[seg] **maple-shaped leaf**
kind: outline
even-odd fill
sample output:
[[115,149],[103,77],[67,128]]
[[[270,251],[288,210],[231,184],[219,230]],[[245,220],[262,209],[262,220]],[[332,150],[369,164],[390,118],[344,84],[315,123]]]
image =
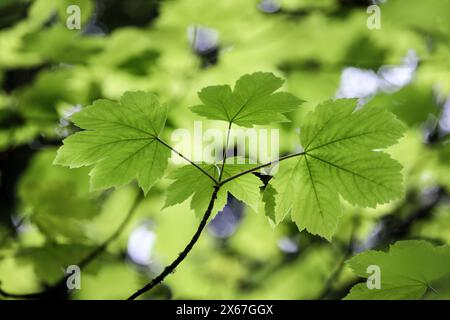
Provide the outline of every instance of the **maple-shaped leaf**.
[[389,252],[376,251],[372,250],[363,252],[350,259],[347,263],[356,275],[360,277],[367,278],[372,277],[370,287],[366,282],[355,285],[344,299],[380,299],[384,300],[391,299],[420,299],[428,290],[435,291],[433,287],[435,282],[447,279],[450,275],[450,247],[445,245],[437,247],[425,241],[401,241],[391,245]]
[[234,90],[228,85],[209,86],[201,90],[198,95],[203,104],[190,108],[194,112],[211,120],[221,120],[236,124],[240,126],[249,127],[277,122],[281,122],[288,121],[284,114],[295,110],[303,101],[288,93],[284,92],[274,92],[282,86],[284,81],[270,73],[256,72],[256,73],[244,75],[235,84]]
[[[168,187],[165,207],[181,203],[192,196],[190,206],[198,217],[202,217],[208,206],[215,182],[196,168],[190,165],[186,165],[176,170],[168,176],[175,181]],[[211,216],[213,216],[218,212],[226,205],[228,192],[234,196],[234,197],[243,202],[256,211],[260,200],[260,190],[261,180],[252,174],[244,175],[225,184],[220,188]],[[251,165],[245,164],[234,164],[234,158],[230,158],[225,165],[222,178],[226,179],[235,175],[252,167]],[[220,170],[220,164],[197,164],[209,174],[216,179],[218,179]]]
[[92,190],[124,185],[136,178],[140,187],[147,193],[156,180],[162,177],[166,168],[171,153],[169,149],[159,142],[158,136],[164,127],[167,114],[167,108],[161,105],[154,94],[140,91],[125,93],[118,103],[108,100],[101,99],[72,116],[73,122],[79,127],[86,130],[73,134],[64,140],[64,145],[59,150],[54,163],[70,167],[93,166],[91,173],[91,186]]
[[356,109],[356,100],[344,99],[333,101],[328,101],[316,107],[314,111],[307,115],[301,128],[301,142],[305,152],[300,156],[283,161],[278,172],[270,183],[276,191],[275,200],[276,204],[275,215],[277,223],[289,214],[300,230],[306,229],[311,233],[330,239],[336,230],[341,212],[339,195],[352,204],[367,207],[374,207],[378,204],[383,204],[402,195],[402,186],[401,165],[387,154],[378,150],[394,144],[403,135],[404,125],[396,119],[393,114],[380,108],[370,108]]

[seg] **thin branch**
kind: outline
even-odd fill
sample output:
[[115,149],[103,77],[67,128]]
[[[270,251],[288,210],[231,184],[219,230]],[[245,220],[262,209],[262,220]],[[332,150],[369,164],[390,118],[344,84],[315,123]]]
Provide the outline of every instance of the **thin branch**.
[[354,222],[352,228],[349,240],[347,245],[342,256],[338,265],[330,276],[327,280],[323,289],[317,300],[322,300],[326,299],[329,294],[333,289],[333,284],[337,281],[341,274],[345,266],[346,261],[352,254],[354,249],[355,237],[356,230],[359,225],[359,221],[357,217],[356,217]]
[[170,150],[178,155],[192,165],[202,172],[204,174],[210,178],[216,185],[218,181],[211,175],[202,168],[199,166],[194,162],[182,154],[172,147],[162,140],[160,138],[156,137],[156,140],[166,147]]
[[[114,232],[99,246],[77,264],[81,270],[102,254],[113,241],[119,236],[126,226],[135,212],[137,207],[142,199],[141,192],[136,197],[130,210],[125,218]],[[58,293],[62,292],[63,285],[65,290],[66,282],[69,275],[66,275],[54,284],[46,289],[40,292],[25,294],[18,294],[10,293],[5,291],[0,288],[0,295],[7,298],[22,299],[43,299],[56,297]]]
[[101,254],[106,250],[110,243],[117,239],[131,219],[142,199],[142,193],[139,193],[133,203],[133,204],[125,218],[118,227],[113,234],[112,234],[99,246],[86,257],[78,264],[79,268],[82,269],[92,262],[94,260]]
[[133,300],[137,298],[141,295],[150,290],[156,286],[164,280],[169,274],[173,272],[180,263],[184,260],[195,244],[199,238],[208,221],[215,203],[220,186],[216,185],[210,199],[209,204],[201,221],[194,235],[188,244],[175,260],[169,265],[165,267],[161,274],[155,278],[149,283],[140,289],[130,296],[127,300]]
[[[33,293],[27,294],[15,294],[7,292],[0,288],[0,296],[2,296],[6,298],[21,299],[38,299],[42,297],[44,292]],[[0,284],[1,286],[1,281]]]
[[[377,231],[371,245],[365,248],[368,249],[381,249],[399,239],[402,239],[409,234],[415,223],[428,219],[432,216],[436,207],[445,200],[449,198],[449,196],[445,188],[441,186],[437,186],[434,191],[434,192],[428,195],[426,203],[420,203],[420,195],[414,194],[408,195],[404,202],[391,214],[384,216],[376,227]],[[398,218],[404,210],[408,210],[410,205],[416,203],[419,207],[403,218]]]
[[229,124],[227,132],[226,144],[224,148],[223,149],[222,160],[223,158],[222,163],[219,175],[218,181],[220,182],[222,178],[225,165],[227,157],[227,153],[229,141],[232,122],[229,122]]
[[287,159],[307,154],[304,150],[303,152],[300,152],[292,154],[287,155],[279,158],[270,162],[264,163],[266,164],[259,165],[255,167],[242,172],[224,180],[219,183],[220,186],[224,185],[224,184],[240,177],[249,173],[251,173],[262,168],[267,167],[280,162]]

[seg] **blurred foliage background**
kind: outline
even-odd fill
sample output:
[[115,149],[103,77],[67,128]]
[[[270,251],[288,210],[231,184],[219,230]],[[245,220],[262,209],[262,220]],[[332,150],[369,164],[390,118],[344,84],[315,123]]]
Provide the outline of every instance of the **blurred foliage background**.
[[[307,102],[291,117],[292,123],[279,125],[282,151],[288,154],[297,146],[298,127],[307,111],[323,100],[337,97],[359,98],[361,104],[377,104],[389,109],[408,125],[407,135],[389,151],[404,167],[405,197],[374,209],[355,208],[345,203],[345,216],[332,243],[299,231],[293,224],[284,223],[273,229],[262,212],[253,212],[231,197],[225,209],[215,217],[188,258],[163,284],[144,297],[152,299],[182,298],[190,299],[341,299],[359,279],[341,262],[358,252],[371,248],[382,249],[400,239],[425,239],[437,244],[450,244],[450,143],[450,37],[450,0],[381,0],[381,30],[370,30],[367,26],[369,0],[85,0],[0,0],[0,289],[18,295],[44,291],[50,297],[78,299],[123,299],[145,284],[175,258],[192,236],[198,223],[187,202],[162,210],[168,181],[162,181],[143,199],[136,185],[99,193],[89,193],[89,178],[87,169],[72,170],[52,165],[56,150],[63,138],[77,130],[67,118],[97,98],[117,99],[127,90],[155,91],[170,108],[166,138],[177,128],[193,129],[194,120],[199,120],[187,107],[198,104],[197,91],[207,85],[232,83],[243,74],[256,71],[270,71],[286,79],[285,89]],[[117,230],[121,232],[94,261],[82,267],[81,291],[49,290],[62,279],[66,265],[79,263]],[[81,7],[81,30],[66,29],[67,7],[73,3]],[[424,298],[450,298],[450,285],[437,296],[430,292]],[[204,128],[219,126],[215,121],[204,121]],[[121,229],[122,223],[128,216],[129,222]]]

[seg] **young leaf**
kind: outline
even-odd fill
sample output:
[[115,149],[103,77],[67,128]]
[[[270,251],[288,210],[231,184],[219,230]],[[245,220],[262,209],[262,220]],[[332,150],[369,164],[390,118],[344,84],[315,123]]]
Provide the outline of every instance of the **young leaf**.
[[401,165],[383,152],[373,150],[386,147],[394,143],[402,136],[404,127],[391,113],[379,108],[367,108],[355,110],[356,100],[338,100],[323,103],[307,116],[301,129],[301,142],[304,147],[304,156],[289,159],[280,164],[280,170],[270,182],[277,192],[275,196],[276,205],[275,214],[277,223],[289,213],[301,231],[305,228],[311,233],[330,239],[336,230],[341,213],[339,195],[352,204],[370,207],[385,203],[400,196],[402,192]]
[[192,111],[209,119],[225,121],[246,127],[251,127],[254,125],[268,124],[272,122],[280,122],[288,120],[283,114],[295,110],[303,102],[291,94],[284,92],[275,92],[283,85],[283,80],[270,73],[257,72],[243,76],[236,82],[233,92],[230,86],[226,85],[214,86],[207,87],[201,90],[198,95],[203,104],[198,106],[191,107]]
[[136,178],[143,191],[147,193],[156,180],[162,176],[167,166],[170,151],[158,141],[158,137],[164,126],[168,109],[161,105],[155,95],[145,92],[127,92],[122,97],[119,103],[107,100],[98,100],[71,118],[77,126],[86,130],[74,134],[64,140],[64,146],[59,149],[55,163],[73,168],[84,166],[93,166],[91,173],[91,186],[92,190],[124,185]]
[[[419,299],[425,294],[427,290],[433,290],[433,282],[446,278],[450,275],[450,248],[447,246],[436,247],[425,241],[400,241],[391,246],[389,252],[374,251],[372,250],[360,253],[349,260],[347,263],[356,275],[364,278],[373,277],[373,281],[376,282],[376,276],[379,276],[379,290],[376,286],[371,289],[368,288],[367,283],[362,283],[355,285],[344,299]],[[368,272],[368,266],[374,266],[378,267],[379,274],[374,271]]]
[[[169,177],[175,181],[170,185],[167,191],[167,195],[165,205],[167,207],[183,202],[192,196],[190,206],[195,212],[198,217],[202,216],[207,208],[214,186],[214,182],[196,168],[189,164],[174,171]],[[260,188],[261,183],[260,179],[250,173],[223,185],[220,189],[212,213],[212,217],[226,205],[228,192],[236,198],[250,206],[253,210],[257,210],[260,197]],[[252,165],[240,164],[231,164],[233,158],[227,160],[228,163],[224,166],[223,180],[250,168]],[[200,164],[198,165],[216,179],[219,177],[219,171],[220,165],[208,164]]]

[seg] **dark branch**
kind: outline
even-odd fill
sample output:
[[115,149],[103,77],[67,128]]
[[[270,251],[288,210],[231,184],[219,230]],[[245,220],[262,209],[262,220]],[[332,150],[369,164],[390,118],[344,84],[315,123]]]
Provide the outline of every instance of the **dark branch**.
[[160,283],[171,273],[175,270],[178,265],[184,260],[195,244],[199,238],[202,232],[205,227],[212,212],[217,196],[220,186],[216,185],[210,199],[209,204],[201,221],[194,235],[188,244],[185,248],[173,262],[165,268],[161,274],[155,278],[149,283],[140,289],[130,296],[127,300],[134,300]]
[[[371,243],[368,244],[366,249],[382,249],[392,243],[407,236],[410,232],[415,223],[426,220],[432,216],[435,208],[444,200],[448,198],[448,195],[444,187],[439,186],[426,197],[426,201],[420,200],[421,197],[414,192],[410,192],[405,200],[393,213],[382,218],[378,225],[375,229],[380,231],[373,234]],[[403,218],[398,218],[406,211],[410,211],[410,213]],[[410,207],[414,205],[418,206],[418,208]]]
[[[110,243],[114,241],[121,233],[130,220],[138,205],[143,198],[140,192],[134,201],[134,202],[127,215],[116,230],[100,245],[87,256],[84,258],[77,264],[81,270],[86,267],[94,260],[97,258],[106,250]],[[0,295],[7,298],[22,299],[57,299],[63,294],[67,291],[66,284],[67,279],[69,275],[66,275],[54,284],[48,287],[44,290],[40,292],[25,294],[18,294],[10,293],[5,291],[0,288]]]
[[340,276],[345,266],[346,261],[352,254],[354,250],[355,238],[356,229],[358,228],[359,222],[356,217],[354,222],[353,220],[353,225],[352,229],[348,243],[345,248],[340,261],[338,265],[333,272],[329,278],[328,278],[322,291],[316,300],[322,300],[327,298],[330,293],[333,289],[333,285],[337,280]]

